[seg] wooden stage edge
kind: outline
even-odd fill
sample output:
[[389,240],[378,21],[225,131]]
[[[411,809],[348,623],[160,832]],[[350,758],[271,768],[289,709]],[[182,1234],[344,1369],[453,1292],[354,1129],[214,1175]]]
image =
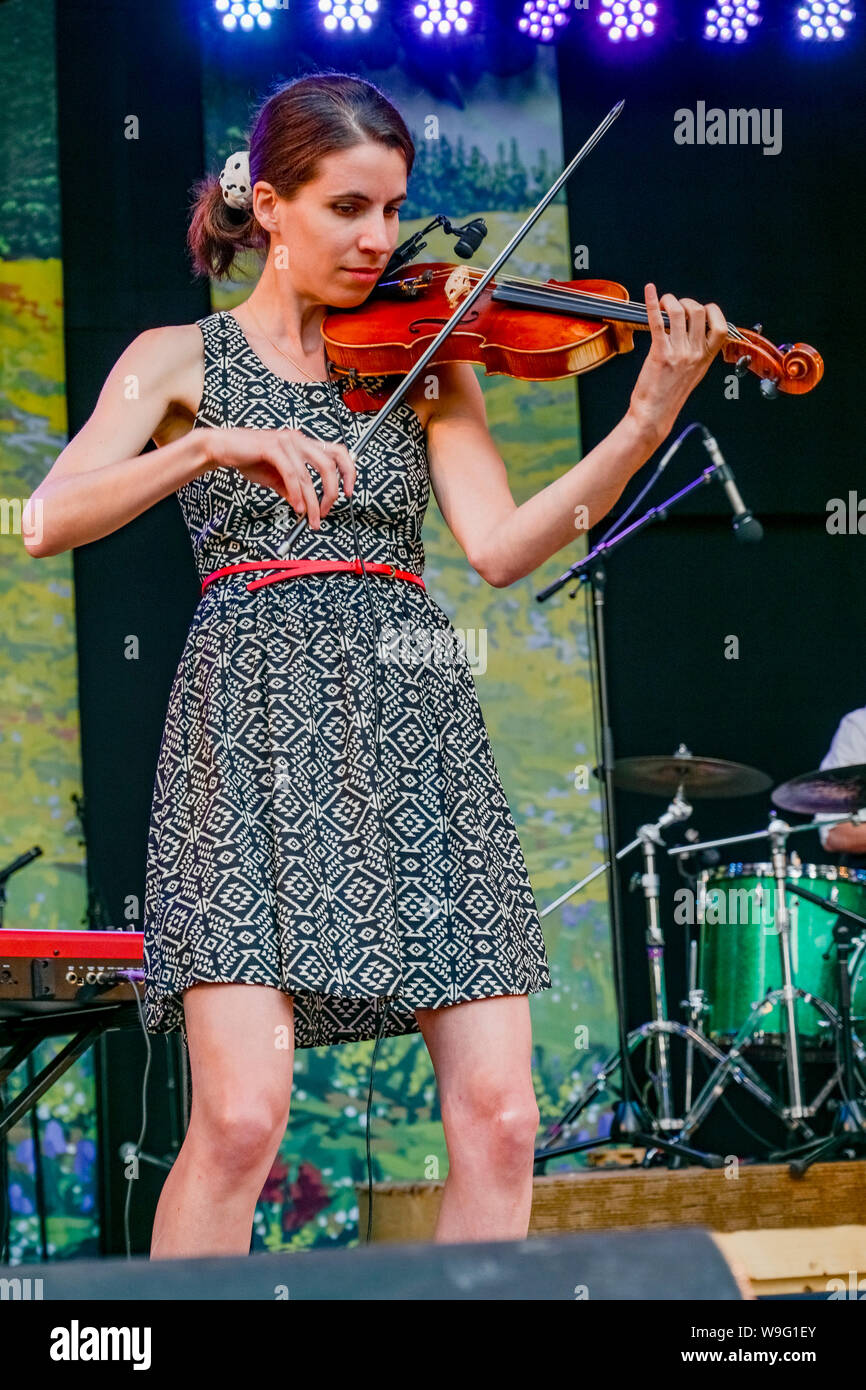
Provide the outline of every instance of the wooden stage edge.
[[[747,1273],[754,1294],[823,1292],[843,1286],[866,1295],[866,1160],[816,1163],[800,1178],[792,1177],[787,1164],[732,1165],[724,1169],[691,1168],[671,1171],[663,1168],[583,1171],[535,1176],[529,1236],[581,1231],[696,1226],[711,1231],[729,1262]],[[373,1184],[373,1239],[377,1241],[430,1241],[433,1234],[444,1182]],[[367,1229],[367,1184],[356,1184],[361,1229]]]

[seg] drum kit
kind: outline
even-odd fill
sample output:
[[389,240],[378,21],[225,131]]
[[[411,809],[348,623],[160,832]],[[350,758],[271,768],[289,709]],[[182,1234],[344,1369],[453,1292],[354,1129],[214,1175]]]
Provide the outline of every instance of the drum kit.
[[[651,1020],[627,1033],[627,1057],[644,1042],[652,1048],[655,1066],[649,1072],[656,1099],[655,1114],[644,1111],[661,1146],[718,1167],[720,1159],[689,1148],[693,1135],[731,1084],[741,1087],[780,1121],[787,1145],[768,1156],[790,1159],[793,1172],[802,1172],[818,1157],[866,1148],[866,952],[866,870],[803,861],[788,845],[792,837],[840,822],[866,823],[866,764],[808,772],[778,786],[770,793],[774,808],[812,816],[807,823],[791,825],[772,810],[766,829],[701,842],[695,830],[685,831],[684,842],[668,848],[661,832],[690,818],[693,800],[745,796],[768,790],[773,779],[755,768],[721,759],[695,756],[682,744],[673,755],[623,758],[613,764],[613,784],[621,790],[671,798],[666,811],[615,854],[618,860],[640,847],[644,869],[631,880],[644,895]],[[687,929],[688,994],[683,1021],[668,1018],[662,902],[657,860],[662,853],[675,863],[684,886],[676,889],[669,924]],[[591,1147],[600,1141],[562,1145],[582,1111],[607,1089],[608,1077],[623,1065],[622,1047],[604,1061],[591,1083],[547,1133],[535,1161]],[[685,1044],[682,1114],[675,1114],[671,1043],[678,1036]],[[812,1100],[805,1098],[804,1062],[828,1065],[831,1071]],[[832,1132],[818,1139],[808,1123],[838,1093]],[[756,841],[768,842],[768,852],[725,862],[719,852]],[[604,863],[544,910],[544,916],[609,868]],[[759,1060],[775,1062],[784,1080],[777,1091],[755,1066]],[[709,1076],[698,1090],[694,1066],[697,1052],[707,1060]]]

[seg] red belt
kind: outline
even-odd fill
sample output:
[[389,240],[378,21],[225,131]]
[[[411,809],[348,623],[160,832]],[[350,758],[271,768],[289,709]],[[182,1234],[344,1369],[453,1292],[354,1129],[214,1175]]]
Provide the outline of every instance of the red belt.
[[[270,560],[241,563],[216,570],[207,575],[202,583],[202,595],[208,584],[218,577],[251,569],[275,569],[279,572],[247,584],[245,588],[249,591],[301,574],[343,571],[362,574],[361,566],[357,557],[351,561],[317,561],[313,559],[300,559],[281,561]],[[391,564],[379,562],[365,562],[364,568],[368,574],[379,574],[411,582],[426,587],[422,578],[411,572],[398,569]]]

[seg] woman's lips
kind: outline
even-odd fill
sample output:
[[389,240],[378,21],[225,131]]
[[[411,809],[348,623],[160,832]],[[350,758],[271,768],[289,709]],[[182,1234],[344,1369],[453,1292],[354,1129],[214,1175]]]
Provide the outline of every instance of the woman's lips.
[[363,282],[368,283],[372,282],[378,278],[382,270],[374,269],[362,269],[341,267],[344,272]]

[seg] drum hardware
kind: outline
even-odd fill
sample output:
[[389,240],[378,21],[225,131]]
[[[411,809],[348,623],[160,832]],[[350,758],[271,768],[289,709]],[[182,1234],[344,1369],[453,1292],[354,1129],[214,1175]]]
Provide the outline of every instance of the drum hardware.
[[[648,756],[619,759],[614,764],[612,781],[620,790],[652,795],[683,796],[687,794],[693,799],[723,798],[757,793],[772,785],[772,779],[759,770],[746,765],[713,758],[696,758],[682,742],[673,756]],[[548,915],[602,874],[609,868],[609,860],[605,860],[541,911],[540,917]],[[737,837],[667,850],[667,854],[685,853],[719,844],[735,843],[744,838],[764,838],[767,832],[761,831],[750,837]],[[616,861],[624,858],[642,842],[639,834],[615,854]],[[602,769],[594,768],[594,775],[601,779]]]
[[[688,960],[688,998],[680,1002],[680,1007],[688,1010],[688,1023],[695,1031],[703,1034],[702,1019],[707,1008],[705,991],[698,986],[698,941],[693,938],[689,941]],[[686,1046],[684,1105],[687,1114],[691,1109],[694,1066],[695,1046],[693,1039],[689,1036]]]
[[772,786],[772,780],[768,775],[747,765],[714,758],[695,757],[682,742],[673,756],[643,756],[618,759],[614,768],[614,785],[621,790],[654,795],[688,794],[691,798],[714,799],[756,794]]
[[[670,847],[667,850],[668,855],[673,857],[690,855],[696,852],[769,838],[769,828],[753,832]],[[821,819],[787,827],[787,836],[818,830],[841,822],[860,824],[866,823],[866,807],[855,814],[842,813],[830,815],[822,815]]]
[[[774,952],[768,952],[769,936],[776,934],[772,909],[775,886],[771,864],[732,862],[702,871],[698,882],[696,918],[700,928],[699,984],[705,989],[709,1003],[709,1031],[716,1041],[733,1038],[756,1000],[781,983]],[[833,1002],[837,998],[831,924],[826,914],[807,900],[805,894],[794,896],[789,905],[792,960],[799,986],[813,995]],[[788,889],[801,882],[827,900],[861,911],[866,910],[866,870],[801,863],[795,852],[789,858],[787,879]],[[814,1009],[799,1001],[795,1007],[802,1052],[815,1050],[817,1061],[826,1056],[830,1024]],[[784,1016],[780,1005],[767,1015],[754,1043],[781,1058],[784,1053]]]
[[866,817],[866,811],[860,809],[866,806],[866,764],[856,764],[813,771],[803,774],[782,784],[773,791],[771,799],[780,809],[812,815],[827,813],[835,815],[844,811],[855,813],[849,816],[839,815],[840,820],[850,819],[861,824]]
[[[850,1021],[847,1026],[830,1003],[819,995],[796,986],[791,951],[790,914],[785,889],[793,890],[786,848],[788,836],[841,821],[866,821],[866,813],[852,804],[862,785],[866,790],[866,765],[853,768],[828,770],[836,776],[818,775],[823,785],[816,789],[814,775],[798,778],[778,789],[787,803],[821,812],[832,798],[834,814],[808,824],[792,827],[771,814],[768,830],[674,847],[667,851],[672,856],[690,855],[698,851],[770,837],[772,849],[771,869],[776,897],[775,931],[778,936],[783,987],[769,991],[764,998],[754,1003],[746,1020],[738,1030],[723,1061],[709,1078],[687,1115],[679,1137],[686,1139],[699,1126],[730,1079],[743,1064],[742,1049],[754,1041],[760,1031],[758,1023],[781,1003],[787,1025],[783,1040],[788,1082],[788,1106],[777,1105],[777,1112],[789,1127],[800,1125],[817,1112],[843,1073],[840,1067],[808,1108],[803,1104],[801,1058],[796,1010],[798,999],[823,1014],[836,1036],[851,1040]],[[804,891],[800,896],[813,897],[824,910],[840,912],[847,910]],[[812,1137],[806,1148],[825,1143]],[[847,1131],[841,1138],[842,1145],[848,1140]],[[858,1056],[863,1050],[858,1038]],[[825,780],[832,785],[827,793]]]
[[[710,1167],[723,1166],[724,1158],[692,1149],[683,1143],[682,1120],[672,1114],[669,1036],[683,1037],[690,1049],[699,1048],[718,1066],[725,1062],[725,1053],[691,1023],[687,1025],[668,1019],[664,961],[664,938],[661,925],[659,879],[656,862],[656,848],[664,845],[660,831],[692,815],[692,808],[685,796],[716,797],[744,795],[744,788],[757,792],[772,784],[771,780],[757,770],[716,759],[698,759],[682,743],[672,758],[639,758],[618,760],[613,769],[613,783],[632,790],[658,792],[671,788],[674,794],[668,809],[657,821],[640,827],[634,840],[615,855],[618,860],[640,845],[643,857],[643,872],[632,877],[633,886],[643,887],[647,922],[646,944],[653,1019],[630,1032],[625,1040],[628,1055],[645,1040],[654,1041],[658,1071],[653,1078],[660,1113],[650,1121],[654,1130],[676,1135],[676,1145],[657,1136],[647,1138],[656,1148],[648,1148],[645,1163],[660,1148]],[[582,1151],[599,1145],[597,1140],[565,1145],[558,1143],[571,1129],[580,1113],[606,1088],[608,1076],[623,1064],[623,1044],[607,1058],[593,1082],[579,1095],[562,1118],[546,1130],[543,1147],[536,1151],[536,1165],[540,1171],[548,1158]],[[787,1124],[775,1097],[747,1060],[742,1058],[735,1070],[736,1080]],[[599,866],[541,913],[546,914],[606,870],[607,864]],[[803,1130],[811,1138],[812,1130]]]
[[[605,627],[606,555],[654,521],[667,519],[673,506],[701,486],[709,482],[716,470],[716,464],[626,527],[625,522],[647,494],[684,440],[700,426],[695,421],[685,427],[664,455],[650,481],[608,529],[591,551],[535,596],[541,603],[575,580],[568,597],[574,598],[583,586],[593,618],[588,624],[594,653],[594,718],[599,777],[603,786],[603,822],[608,859],[603,864],[548,907],[542,915],[558,906],[601,873],[607,873],[619,1052],[622,1097],[615,1102],[609,1139],[597,1140],[581,1147],[622,1140],[638,1147],[648,1123],[645,1108],[635,1099],[636,1087],[630,1064],[630,1045],[626,1027],[625,978],[625,954],[619,879],[615,866],[622,853],[618,852],[614,809],[615,763],[607,669]],[[666,794],[676,793],[678,787],[691,799],[700,793],[697,778],[686,779],[678,768]],[[693,756],[683,747],[673,756],[678,762]],[[658,1142],[669,1152],[677,1153],[677,1146],[666,1139]],[[561,1134],[565,1121],[553,1125],[548,1135]],[[698,1161],[714,1164],[722,1160],[705,1156]],[[694,1156],[680,1148],[682,1157]],[[693,771],[689,764],[685,770],[687,776]],[[705,795],[722,794],[706,790]],[[543,1161],[544,1150],[537,1157]]]
[[[737,1079],[737,1073],[746,1063],[741,1051],[752,1041],[762,1016],[771,1010],[780,1002],[793,1002],[799,998],[824,1012],[832,1026],[838,1030],[839,1017],[832,1005],[805,990],[794,987],[789,993],[783,988],[771,991],[767,996],[754,1004],[750,1013],[730,1045],[722,1054],[722,1060],[708,1079],[684,1120],[680,1134],[685,1139],[701,1124],[731,1079]],[[807,1107],[800,1103],[798,1115],[793,1105],[785,1106],[774,1096],[769,1106],[790,1131],[798,1127],[815,1138],[804,1121],[817,1113],[835,1083],[835,1078],[823,1088],[813,1104]]]
[[[648,823],[640,827],[638,832],[644,863],[643,872],[639,879],[644,894],[647,924],[645,937],[653,1024],[667,1023],[667,1001],[664,956],[665,945],[660,916],[660,881],[656,865],[655,846],[665,847],[661,837],[661,828],[676,821],[688,819],[692,813],[692,807],[683,797],[681,784],[663,817],[655,824]],[[657,1093],[660,1111],[655,1120],[661,1130],[669,1131],[679,1127],[673,1116],[670,1083],[670,1057],[666,1029],[658,1029],[654,1035],[658,1073]]]
[[851,950],[852,922],[862,931],[866,928],[866,918],[835,902],[830,902],[811,892],[790,885],[791,891],[804,897],[835,918],[832,931],[835,948],[838,994],[840,1003],[838,1032],[842,1054],[841,1073],[845,1083],[841,1086],[843,1099],[836,1110],[831,1135],[780,1155],[791,1160],[790,1168],[793,1176],[801,1176],[813,1162],[836,1153],[841,1149],[866,1150],[866,1124],[863,1113],[863,1093],[858,1100],[855,1096],[855,1081],[849,959]]
[[790,930],[790,916],[787,904],[786,888],[788,867],[787,852],[787,823],[775,816],[770,819],[769,830],[773,871],[776,884],[776,894],[774,906],[779,945],[783,984],[780,998],[784,1005],[787,1026],[786,1035],[786,1053],[791,1117],[799,1119],[804,1116],[802,1089],[802,1070],[795,1004],[794,979],[791,957]]
[[[664,844],[660,833],[670,825],[689,818],[692,807],[678,791],[665,812],[656,822],[641,826],[635,838],[614,856],[619,860],[640,845],[644,861],[643,872],[635,877],[644,891],[647,920],[646,938],[651,997],[654,1015],[653,1021],[625,1035],[622,1027],[620,1045],[606,1060],[593,1082],[576,1099],[561,1118],[548,1127],[541,1146],[535,1153],[536,1171],[542,1171],[548,1159],[597,1147],[607,1139],[593,1139],[585,1142],[561,1144],[586,1106],[605,1089],[608,1075],[619,1067],[625,1077],[623,1038],[628,1057],[644,1039],[655,1041],[658,1070],[656,1088],[661,1114],[657,1117],[647,1116],[648,1126],[639,1136],[648,1155],[662,1149],[708,1167],[722,1167],[725,1161],[721,1155],[706,1154],[662,1137],[658,1131],[679,1129],[679,1122],[671,1114],[670,1073],[667,1034],[681,1031],[684,1026],[665,1020],[666,994],[664,971],[664,943],[659,914],[659,880],[656,868],[655,847]],[[606,870],[611,862],[607,861],[543,911],[543,916]],[[714,1045],[703,1039],[700,1044],[715,1052]]]

